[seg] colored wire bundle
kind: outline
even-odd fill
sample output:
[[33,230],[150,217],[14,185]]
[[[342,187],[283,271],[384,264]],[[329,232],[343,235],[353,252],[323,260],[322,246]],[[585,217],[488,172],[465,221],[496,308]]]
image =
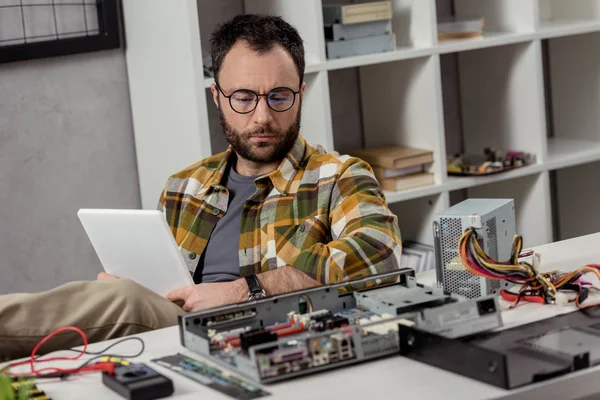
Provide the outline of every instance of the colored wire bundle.
[[556,271],[540,273],[535,266],[528,262],[519,260],[522,248],[523,240],[521,236],[516,235],[513,241],[511,255],[509,261],[498,261],[488,256],[481,247],[476,231],[472,228],[468,228],[459,239],[459,257],[462,263],[468,271],[475,275],[494,280],[505,280],[509,282],[522,285],[518,293],[513,307],[526,297],[539,297],[546,303],[555,303],[558,297],[563,294],[558,292],[571,291],[577,294],[568,298],[568,302],[575,302],[578,308],[582,309],[596,306],[600,303],[582,304],[587,298],[591,290],[597,290],[591,283],[581,279],[586,273],[593,273],[600,280],[600,264],[589,264],[571,272],[563,273]]
[[[71,326],[68,326],[57,329],[44,338],[34,347],[28,360],[11,363],[3,368],[0,373],[7,373],[12,376],[16,377],[31,378],[58,378],[65,379],[72,375],[86,372],[105,371],[112,373],[115,367],[115,362],[99,362],[92,364],[95,361],[106,358],[132,358],[141,355],[145,349],[144,341],[140,338],[136,337],[125,338],[114,343],[99,352],[91,352],[87,351],[88,341],[86,334],[79,328]],[[41,346],[56,335],[66,331],[73,331],[79,334],[83,340],[83,350],[67,349],[69,351],[77,352],[78,354],[72,357],[52,357],[41,359],[37,354]],[[108,350],[124,342],[134,340],[141,342],[141,348],[136,354],[130,355],[111,355],[105,354]],[[95,356],[77,367],[68,369],[58,368],[47,368],[37,369],[37,364],[64,360],[69,361],[79,360],[85,354]],[[26,373],[12,373],[9,369],[19,366],[29,364],[31,370]]]

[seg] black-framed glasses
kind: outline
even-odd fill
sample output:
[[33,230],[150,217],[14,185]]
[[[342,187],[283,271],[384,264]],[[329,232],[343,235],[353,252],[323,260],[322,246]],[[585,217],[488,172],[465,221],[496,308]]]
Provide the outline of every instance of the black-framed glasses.
[[277,87],[265,94],[260,94],[248,89],[240,89],[235,91],[229,95],[226,95],[220,87],[218,83],[214,82],[217,88],[225,98],[227,98],[232,109],[239,114],[246,114],[254,111],[258,104],[260,97],[265,97],[267,104],[272,111],[280,112],[284,112],[292,108],[295,103],[296,95],[300,93],[300,90],[296,91],[286,87]]

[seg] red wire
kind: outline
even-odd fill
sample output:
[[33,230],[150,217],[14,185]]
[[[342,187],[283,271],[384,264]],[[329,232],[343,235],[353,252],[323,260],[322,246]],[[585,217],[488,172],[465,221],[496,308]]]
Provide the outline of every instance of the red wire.
[[[28,375],[33,374],[37,376],[41,375],[44,371],[52,371],[48,373],[67,373],[75,371],[75,369],[45,368],[38,370],[35,369],[35,364],[40,363],[54,361],[69,360],[71,361],[80,359],[86,352],[88,344],[88,339],[84,332],[79,328],[71,326],[67,326],[55,330],[40,341],[33,349],[29,360],[10,364],[7,368],[11,368],[22,365],[29,364],[31,369],[30,373],[24,374],[12,374],[13,376]],[[84,346],[81,352],[77,355],[73,357],[52,357],[47,359],[41,360],[35,358],[36,354],[42,345],[49,341],[53,336],[66,331],[74,331],[80,334],[83,339]]]

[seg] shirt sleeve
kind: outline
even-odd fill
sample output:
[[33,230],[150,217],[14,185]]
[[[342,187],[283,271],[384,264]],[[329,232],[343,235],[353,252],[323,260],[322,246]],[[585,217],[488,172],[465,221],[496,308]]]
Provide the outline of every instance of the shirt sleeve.
[[163,189],[163,190],[160,195],[159,199],[156,206],[157,210],[161,211],[161,212],[165,213],[166,209],[165,204],[166,204],[165,197],[165,193],[166,189]]
[[328,243],[318,243],[302,251],[295,260],[293,266],[323,284],[349,280],[392,271],[400,268],[400,261],[402,248],[400,231],[396,215],[389,209],[382,191],[369,165],[358,158],[349,158],[344,164],[331,195],[329,214],[330,231],[332,240]]

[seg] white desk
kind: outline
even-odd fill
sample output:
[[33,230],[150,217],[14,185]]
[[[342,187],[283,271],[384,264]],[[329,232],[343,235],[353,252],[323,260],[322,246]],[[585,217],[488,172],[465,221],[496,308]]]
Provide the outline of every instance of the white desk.
[[[391,357],[284,382],[263,386],[267,391],[273,394],[265,399],[330,399],[334,398],[353,399],[457,399],[461,400],[501,398],[516,399],[564,399],[579,398],[600,392],[600,367],[592,368],[518,390],[508,391],[398,356]],[[600,261],[600,233],[579,238],[538,247],[536,251],[542,254],[542,270],[573,269],[582,265]],[[54,399],[118,399],[122,398],[101,384],[99,373],[72,378],[66,382],[46,382],[38,385]],[[197,357],[180,346],[177,326],[139,335],[146,342],[146,352],[134,361],[146,362],[155,358],[180,352]],[[510,327],[572,311],[575,307],[544,306],[537,304],[524,304],[514,309],[503,312],[503,318],[506,326]],[[222,399],[227,400],[231,398],[150,362],[151,367],[173,379],[176,390],[173,399]],[[103,349],[110,341],[89,346],[91,351]],[[419,279],[428,284],[435,278],[430,272]],[[79,361],[75,363],[55,363],[64,367],[77,365]],[[121,353],[127,350],[121,346],[113,350]],[[136,351],[138,344],[131,344],[131,353]]]

